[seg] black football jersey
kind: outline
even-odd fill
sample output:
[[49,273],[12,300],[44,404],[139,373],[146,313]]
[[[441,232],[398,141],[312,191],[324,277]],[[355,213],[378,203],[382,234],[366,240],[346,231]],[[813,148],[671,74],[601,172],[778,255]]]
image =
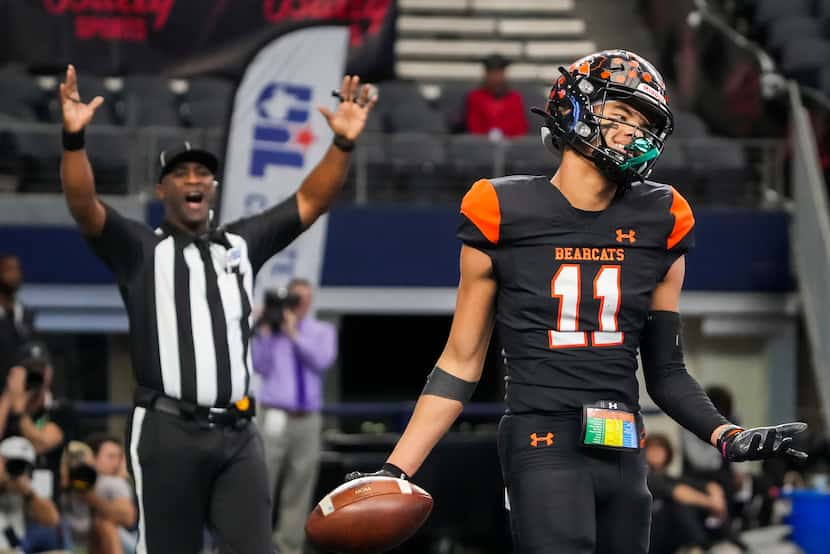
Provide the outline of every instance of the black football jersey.
[[550,412],[575,410],[588,401],[611,400],[638,406],[637,364],[636,355],[654,289],[677,258],[685,253],[693,242],[694,219],[688,203],[673,187],[653,182],[636,183],[601,212],[588,212],[574,208],[546,176],[512,176],[476,182],[463,198],[458,236],[465,243],[490,255],[498,285],[496,309],[496,330],[505,354],[507,370],[507,409],[513,413],[536,411]]

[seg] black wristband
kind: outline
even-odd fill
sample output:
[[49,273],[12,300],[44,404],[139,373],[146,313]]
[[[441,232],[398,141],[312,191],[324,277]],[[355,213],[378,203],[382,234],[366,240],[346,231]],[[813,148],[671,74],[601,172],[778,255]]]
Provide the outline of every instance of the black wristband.
[[355,145],[355,141],[347,139],[343,136],[338,134],[333,138],[333,144],[340,150],[344,152],[350,152],[354,149]]
[[392,474],[397,478],[405,480],[409,480],[409,476],[401,469],[393,464],[389,463],[390,462],[385,462],[382,467],[382,470],[386,471]]
[[71,151],[76,151],[81,150],[85,147],[84,133],[84,129],[73,133],[69,132],[65,129],[62,129],[62,141],[64,150]]

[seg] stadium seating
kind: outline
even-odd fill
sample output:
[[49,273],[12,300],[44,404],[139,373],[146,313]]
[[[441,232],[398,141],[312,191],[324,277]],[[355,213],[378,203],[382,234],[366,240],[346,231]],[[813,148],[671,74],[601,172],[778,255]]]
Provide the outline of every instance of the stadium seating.
[[160,126],[177,126],[181,124],[179,108],[182,98],[172,91],[170,82],[166,79],[154,76],[142,75],[132,75],[125,78],[124,88],[126,99],[126,120],[130,125],[145,126],[155,125]]
[[781,69],[786,76],[794,78],[805,85],[814,87],[818,86],[818,71],[830,58],[830,41],[820,38],[794,37],[782,47],[780,59]]

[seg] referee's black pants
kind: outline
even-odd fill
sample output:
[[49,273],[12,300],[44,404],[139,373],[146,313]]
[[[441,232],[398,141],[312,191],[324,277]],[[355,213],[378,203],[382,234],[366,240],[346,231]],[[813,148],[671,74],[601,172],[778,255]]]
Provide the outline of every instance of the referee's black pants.
[[271,554],[271,502],[261,439],[253,421],[241,428],[218,425],[207,427],[194,420],[183,419],[167,413],[136,406],[128,423],[126,445],[130,471],[134,480],[139,510],[139,536],[136,554],[197,554],[202,546],[204,528],[209,528],[217,538],[222,554]]
[[514,552],[520,554],[647,554],[649,547],[651,495],[646,484],[646,465],[642,451],[629,452],[599,449],[579,446],[580,420],[578,415],[528,415],[505,415],[499,425],[499,452],[509,505]]

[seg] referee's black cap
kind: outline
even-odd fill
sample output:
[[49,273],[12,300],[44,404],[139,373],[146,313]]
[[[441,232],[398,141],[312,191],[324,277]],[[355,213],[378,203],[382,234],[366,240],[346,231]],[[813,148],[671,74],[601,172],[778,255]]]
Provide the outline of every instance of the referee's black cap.
[[159,156],[160,167],[159,182],[166,175],[172,171],[179,163],[186,162],[196,162],[201,164],[208,168],[214,174],[216,174],[219,164],[218,158],[209,151],[193,146],[190,142],[184,141],[162,151]]

